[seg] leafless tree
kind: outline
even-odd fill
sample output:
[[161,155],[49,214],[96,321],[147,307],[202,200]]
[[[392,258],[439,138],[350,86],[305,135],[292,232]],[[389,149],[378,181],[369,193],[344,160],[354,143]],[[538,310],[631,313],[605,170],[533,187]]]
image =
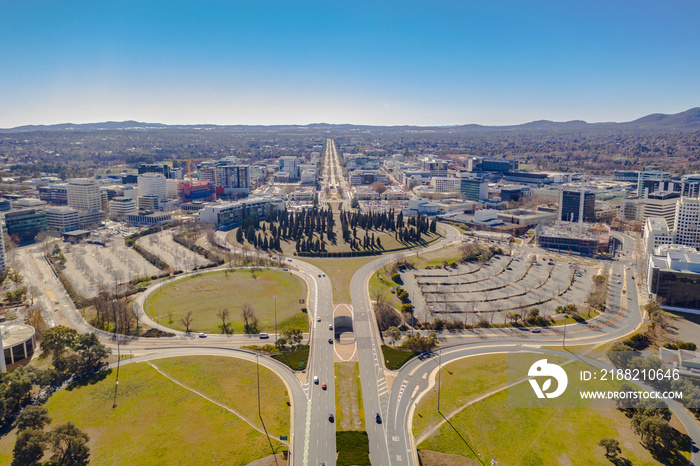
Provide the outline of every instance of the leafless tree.
[[258,328],[258,320],[255,311],[251,305],[246,301],[242,306],[241,310],[241,314],[244,321],[244,330],[246,334],[252,334],[259,333]]
[[224,308],[224,309],[218,311],[217,314],[222,323],[221,326],[222,334],[229,334],[230,332],[228,318],[229,320],[229,312],[228,308]]
[[180,318],[180,322],[185,328],[186,333],[190,333],[190,329],[192,324],[193,317],[192,319],[192,311],[188,311],[184,318]]

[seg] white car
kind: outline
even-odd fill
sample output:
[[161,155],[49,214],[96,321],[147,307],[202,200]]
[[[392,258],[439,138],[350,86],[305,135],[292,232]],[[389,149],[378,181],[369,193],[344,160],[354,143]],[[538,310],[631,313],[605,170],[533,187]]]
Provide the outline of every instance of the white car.
[[321,322],[321,317],[319,317],[321,316],[317,317],[317,322]]

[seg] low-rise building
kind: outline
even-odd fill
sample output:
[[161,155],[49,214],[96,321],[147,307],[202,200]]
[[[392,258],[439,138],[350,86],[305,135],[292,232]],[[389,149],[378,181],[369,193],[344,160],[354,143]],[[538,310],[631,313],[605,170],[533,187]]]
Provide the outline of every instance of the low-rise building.
[[55,206],[46,209],[46,222],[48,230],[56,231],[62,233],[78,230],[80,225],[80,219],[79,212],[72,208],[65,206]]
[[525,209],[512,209],[498,212],[498,218],[504,222],[519,225],[526,226],[530,228],[540,225],[546,225],[554,223],[557,219],[558,215],[556,212],[547,212]]
[[285,204],[283,199],[269,196],[257,196],[246,199],[229,203],[225,203],[206,206],[198,212],[200,219],[206,223],[213,224],[220,230],[229,230],[241,225],[245,217],[257,215],[259,219],[263,219],[268,212],[275,210],[284,210]]
[[144,212],[140,213],[131,214],[127,215],[127,222],[133,225],[158,226],[162,225],[169,222],[172,218],[171,213],[161,212]]
[[608,252],[610,243],[610,229],[607,225],[601,224],[585,224],[581,225],[577,223],[563,222],[559,221],[556,226],[548,226],[540,225],[536,228],[535,233],[536,239],[540,247],[550,250],[555,250],[561,253],[572,253],[587,256],[594,256],[599,254]]
[[670,230],[665,219],[660,217],[650,217],[646,219],[644,230],[644,239],[645,251],[647,255],[652,255],[656,248],[663,245],[669,245],[674,243],[674,232]]
[[130,214],[136,213],[138,209],[136,200],[132,198],[120,197],[114,197],[110,202],[110,216],[114,218],[120,217],[124,217]]
[[648,291],[664,309],[700,314],[700,255],[695,248],[675,245],[662,245],[655,250],[655,254],[649,257],[647,273],[647,285]]

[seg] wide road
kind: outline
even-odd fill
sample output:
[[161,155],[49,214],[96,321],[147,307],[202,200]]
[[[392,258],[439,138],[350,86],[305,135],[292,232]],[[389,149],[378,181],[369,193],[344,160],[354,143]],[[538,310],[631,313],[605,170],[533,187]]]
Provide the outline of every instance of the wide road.
[[[370,447],[370,457],[372,464],[381,465],[390,464],[388,443],[385,422],[377,423],[375,419],[376,413],[380,413],[381,418],[385,420],[389,405],[389,396],[384,375],[384,367],[381,346],[382,342],[371,307],[368,289],[369,279],[376,270],[411,253],[404,252],[383,256],[362,266],[352,277],[350,287],[354,318],[354,323],[359,364],[365,421]],[[459,232],[452,227],[440,224],[440,228],[446,232],[446,237],[429,247],[419,250],[422,252],[443,247],[459,240]]]

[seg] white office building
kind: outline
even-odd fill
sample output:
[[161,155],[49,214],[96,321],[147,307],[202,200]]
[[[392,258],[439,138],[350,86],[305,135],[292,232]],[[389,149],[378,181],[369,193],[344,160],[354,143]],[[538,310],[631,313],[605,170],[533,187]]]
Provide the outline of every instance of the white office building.
[[677,200],[675,218],[675,243],[688,246],[695,248],[700,248],[700,198],[681,198]]
[[139,197],[156,196],[161,203],[163,203],[167,200],[167,185],[165,176],[159,173],[143,173],[138,176],[138,183]]
[[1,233],[6,230],[4,219],[4,216],[0,216],[3,220],[0,220],[0,227],[2,231],[0,231],[0,275],[4,275],[7,268],[6,250],[5,245],[4,238],[4,234]]
[[660,217],[650,217],[646,219],[644,230],[644,239],[645,251],[647,255],[651,255],[658,246],[674,244],[674,232],[670,230],[665,219]]
[[437,177],[431,177],[431,184],[434,188],[436,192],[459,192],[461,189],[461,178]]
[[93,180],[81,178],[83,179],[70,179],[67,188],[68,206],[79,211],[98,211],[102,209],[102,197],[98,184]]

